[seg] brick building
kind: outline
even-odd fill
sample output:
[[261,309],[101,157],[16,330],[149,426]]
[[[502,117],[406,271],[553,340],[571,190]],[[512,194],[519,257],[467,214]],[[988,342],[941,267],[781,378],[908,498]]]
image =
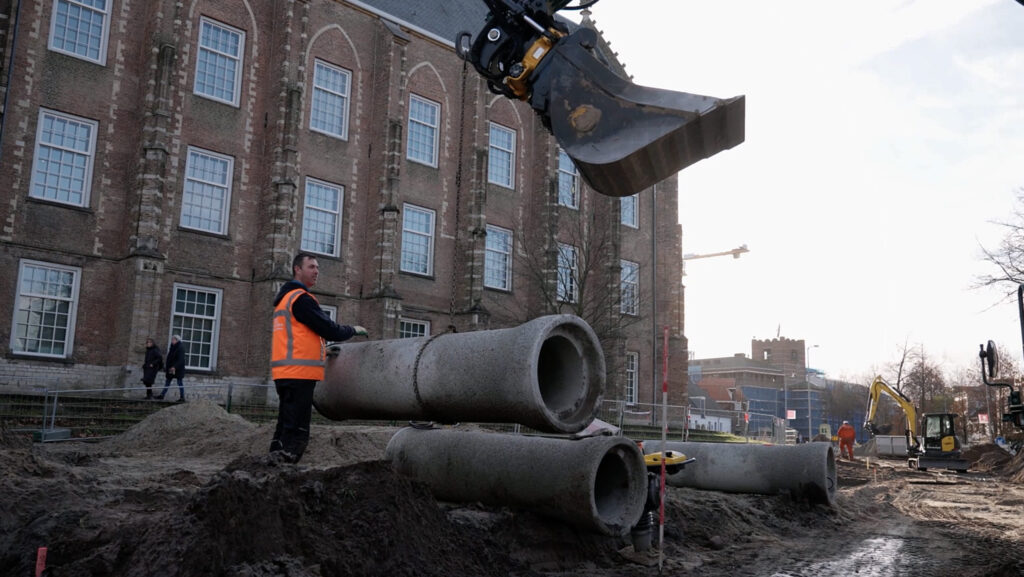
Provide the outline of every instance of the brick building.
[[366,325],[374,338],[394,338],[510,326],[545,313],[577,313],[594,326],[606,349],[609,371],[607,398],[649,402],[660,379],[661,327],[670,327],[671,381],[683,385],[686,372],[676,178],[623,200],[590,192],[528,105],[492,94],[478,75],[452,52],[455,33],[482,27],[487,6],[476,0],[406,2],[361,0],[81,2],[77,0],[0,0],[3,98],[0,138],[0,369],[0,386],[28,389],[62,386],[136,386],[147,335],[165,348],[171,334],[182,335],[190,377],[195,382],[267,383],[271,301],[280,284],[290,277],[290,259],[300,249],[318,254],[322,273],[313,293],[343,323]]
[[751,339],[752,359],[764,361],[782,371],[786,386],[807,381],[808,376],[807,359],[806,355],[807,347],[804,339],[791,339],[784,337],[778,337],[774,339]]

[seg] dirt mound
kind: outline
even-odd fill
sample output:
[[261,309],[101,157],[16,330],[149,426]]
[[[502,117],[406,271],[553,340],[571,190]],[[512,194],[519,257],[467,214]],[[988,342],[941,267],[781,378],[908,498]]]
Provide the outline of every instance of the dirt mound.
[[169,406],[153,414],[105,443],[106,449],[122,453],[145,452],[157,452],[171,456],[202,456],[210,454],[247,453],[250,449],[250,436],[259,427],[239,416],[230,414],[217,404],[207,400],[198,400]]
[[424,487],[393,474],[388,464],[378,461],[322,470],[301,470],[293,466],[276,464],[264,457],[243,457],[233,462],[178,509],[142,522],[132,522],[116,531],[101,532],[88,542],[72,542],[50,548],[63,556],[72,554],[77,558],[53,571],[54,576],[120,575],[125,577],[222,575],[255,577],[332,575],[401,576],[510,574],[522,566],[506,556],[494,555],[495,546],[481,543],[487,537],[450,521]]
[[[120,454],[153,453],[169,456],[196,458],[214,457],[226,462],[241,455],[261,455],[267,453],[275,424],[256,425],[237,415],[230,414],[217,404],[207,400],[198,400],[169,406],[151,415],[122,434],[107,441],[104,446],[108,451]],[[373,426],[336,427],[314,426],[311,430],[311,441],[302,461],[302,465],[322,467],[344,465],[357,462],[380,459],[387,444],[398,428]]]
[[1002,474],[1007,464],[1011,461],[1012,457],[1009,453],[994,444],[985,444],[981,445],[975,445],[962,452],[962,457],[968,461],[971,465],[969,470],[980,472],[988,472],[998,474]]
[[1019,483],[1024,483],[1024,452],[1018,452],[1006,465],[1004,469],[1010,480]]
[[13,432],[0,426],[0,480],[25,475],[48,475],[52,473],[52,468],[36,454],[31,438],[27,435]]

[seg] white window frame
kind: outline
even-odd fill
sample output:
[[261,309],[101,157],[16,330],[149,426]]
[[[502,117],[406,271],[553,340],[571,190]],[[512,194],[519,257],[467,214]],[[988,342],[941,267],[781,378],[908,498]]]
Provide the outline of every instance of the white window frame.
[[[514,238],[511,230],[493,225],[486,225],[486,232],[484,268],[484,287],[507,291],[512,291],[512,262],[514,243]],[[507,240],[503,247],[496,245],[495,239],[503,235]],[[505,282],[497,283],[492,281],[496,274],[499,278],[503,276]]]
[[560,148],[558,152],[558,204],[573,209],[578,209],[580,192],[580,179],[578,169],[567,154]]
[[[440,104],[412,93],[410,93],[408,118],[406,151],[408,160],[436,168],[438,164],[438,140],[440,121]],[[429,149],[429,157],[420,154],[419,150],[413,146],[413,136],[424,130],[430,130],[430,136]],[[434,110],[433,125],[428,118],[414,117],[414,102]]]
[[625,401],[627,405],[634,405],[638,402],[637,397],[638,393],[639,373],[639,353],[627,351],[625,355],[625,392],[624,390]]
[[[301,247],[303,251],[335,257],[340,256],[341,234],[341,227],[343,212],[344,190],[343,186],[331,183],[310,177],[306,177],[306,186],[304,192],[304,202]],[[319,216],[323,221],[333,217],[333,230],[329,233],[334,236],[329,250],[325,250],[319,245],[328,243],[314,238],[314,232],[306,225],[312,216]],[[323,206],[315,206],[310,204],[310,190],[311,186],[335,193],[336,210]],[[317,235],[329,234],[325,231],[316,231]],[[329,224],[323,228],[329,228]]]
[[[314,69],[309,124],[310,130],[347,141],[349,121],[349,108],[352,76],[350,71],[319,59],[314,59]],[[325,77],[329,73],[338,73],[344,80],[344,85],[340,91],[328,86]],[[341,124],[340,129],[334,130],[324,122],[318,120],[324,118],[339,118]],[[324,102],[328,100],[333,102]]]
[[558,302],[576,303],[579,297],[578,276],[578,252],[576,246],[558,243],[557,285],[556,294]]
[[[70,358],[73,351],[81,275],[80,268],[27,259],[23,259],[19,263],[15,302],[13,307],[12,322],[10,334],[10,350],[15,354],[52,358]],[[26,343],[19,341],[42,340],[38,338],[33,339],[29,337],[29,332],[34,329],[39,337],[47,329],[60,330],[60,326],[53,324],[49,327],[44,326],[42,318],[35,323],[29,323],[32,309],[30,304],[22,301],[42,299],[45,307],[51,307],[50,303],[69,303],[65,314],[67,320],[63,327],[64,335],[63,341],[52,337],[47,340],[51,343],[61,342],[63,346],[63,353],[57,354],[26,349]],[[27,283],[26,272],[28,268],[40,270],[46,275],[42,291],[23,290],[23,284]],[[70,294],[50,294],[52,284],[65,274],[72,274],[71,283],[62,283],[54,287]],[[44,317],[48,314],[58,314],[45,310],[35,310],[36,317]],[[25,326],[25,333],[23,337],[19,337],[19,326]],[[25,317],[19,324],[19,317],[23,312]]]
[[336,306],[320,304],[321,311],[324,311],[331,320],[337,323],[338,314],[338,310]]
[[[399,339],[406,338],[416,338],[430,336],[430,322],[425,320],[413,319],[405,317],[399,317],[398,336]],[[410,329],[414,327],[420,330],[413,333]]]
[[[91,194],[91,188],[96,151],[96,137],[98,130],[98,122],[48,109],[40,108],[38,118],[29,196],[72,206],[85,207],[89,205]],[[60,141],[52,141],[44,142],[44,130],[48,119],[52,119],[51,125],[61,123],[89,129],[89,136],[84,143],[80,138],[77,143],[66,144],[68,133],[59,133]],[[73,167],[81,157],[85,159],[79,173],[68,179],[67,167]],[[42,174],[44,149],[47,157],[45,162],[47,166],[56,164],[58,170]],[[45,185],[52,184],[52,179],[56,179],[56,195],[49,195],[45,192],[54,187]],[[81,196],[80,202],[74,202],[70,199],[74,193]],[[80,182],[80,189],[71,188],[71,184],[75,181]],[[43,195],[36,192],[37,187],[42,187]],[[67,200],[60,198],[66,192]]]
[[638,314],[639,304],[639,264],[628,260],[620,260],[620,310],[621,314],[634,316]]
[[[515,175],[515,159],[517,135],[515,130],[509,128],[493,122],[489,122],[488,173],[488,182],[505,188],[514,189]],[[496,143],[494,137],[496,133],[508,137],[511,143],[509,148]],[[499,158],[507,162],[508,174],[497,174],[498,168],[505,169],[505,164],[496,162]]]
[[[435,231],[436,215],[435,211],[426,208],[404,203],[403,208],[402,233],[402,242],[400,254],[400,271],[425,276],[433,276],[434,235]],[[406,217],[417,213],[424,215],[429,217],[429,232],[411,229],[407,226]],[[426,259],[426,270],[417,270],[406,266],[406,254]],[[411,252],[414,246],[410,241],[415,238],[424,239],[426,254],[415,253]]]
[[[216,370],[220,326],[223,307],[223,290],[214,288],[178,283],[173,283],[172,292],[170,331],[167,342],[170,343],[170,336],[179,335],[181,339],[179,347],[185,356],[186,368],[190,370],[209,371]],[[190,312],[187,301],[184,310],[179,311],[179,291],[190,291],[196,293],[206,293],[215,297],[214,311],[213,315],[200,314],[196,312],[195,307]],[[190,364],[190,348],[195,342],[190,338],[192,333],[197,331],[210,333],[209,354],[197,356],[209,358],[209,366]],[[208,320],[211,324],[209,328],[202,327],[197,330],[194,326],[186,329],[184,319],[197,319],[201,321]],[[177,322],[178,317],[184,320]]]
[[[638,228],[638,220],[639,196],[635,194],[635,195],[620,197],[620,220],[623,225],[633,228]],[[632,209],[627,213],[626,206],[627,204],[632,204]]]
[[[233,157],[189,145],[187,152],[180,216],[180,224],[183,228],[216,234],[224,235],[228,229],[229,213],[234,172]],[[194,158],[204,157],[214,161],[226,162],[226,169],[224,173],[224,182],[220,182],[191,176]],[[209,194],[198,196],[202,188],[222,190],[223,197],[219,210],[221,216],[217,230],[186,224],[186,219],[214,220],[207,217],[207,213],[218,209],[210,203],[205,201]],[[193,207],[200,214],[193,214]]]
[[[197,49],[196,62],[193,83],[193,93],[199,96],[238,107],[240,102],[241,82],[245,49],[245,32],[241,30],[206,17],[200,17],[196,42]],[[216,76],[216,80],[223,82],[230,80],[232,84],[232,97],[228,99],[214,93],[205,92],[200,85],[200,65],[207,62],[210,57],[221,58],[234,63],[233,78]],[[203,30],[205,26],[210,26],[221,30],[226,33],[237,36],[238,54],[233,54],[221,51],[211,46],[204,46],[203,41]]]
[[[97,8],[79,0],[54,0],[51,18],[48,47],[49,50],[67,55],[104,66],[106,61],[109,35],[110,10],[109,6],[112,0],[104,0],[104,8]],[[66,6],[68,11],[77,10],[81,13],[87,13],[91,15],[99,15],[102,20],[99,35],[99,44],[96,48],[97,55],[91,57],[87,51],[93,47],[88,44],[77,44],[71,49],[58,46],[57,40],[60,6]],[[82,28],[80,27],[74,30],[76,36],[81,36]],[[63,29],[66,33],[68,29],[65,21]],[[83,45],[86,49],[85,54],[81,49]]]

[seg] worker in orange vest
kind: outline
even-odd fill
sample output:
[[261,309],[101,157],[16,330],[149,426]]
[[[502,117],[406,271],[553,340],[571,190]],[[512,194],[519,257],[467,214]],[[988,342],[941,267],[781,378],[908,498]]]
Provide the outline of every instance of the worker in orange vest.
[[321,309],[317,300],[309,291],[317,282],[319,273],[318,261],[313,254],[299,252],[292,261],[293,278],[282,286],[274,301],[271,371],[279,399],[279,415],[270,448],[271,454],[278,454],[285,462],[298,463],[308,444],[313,395],[316,383],[324,378],[325,339],[338,342],[347,340],[357,335],[369,336],[364,327],[337,324]]
[[853,447],[856,436],[856,432],[853,426],[849,422],[844,420],[842,424],[837,431],[837,435],[839,439],[840,453],[841,458],[848,455],[848,459],[852,461],[856,460],[853,454]]

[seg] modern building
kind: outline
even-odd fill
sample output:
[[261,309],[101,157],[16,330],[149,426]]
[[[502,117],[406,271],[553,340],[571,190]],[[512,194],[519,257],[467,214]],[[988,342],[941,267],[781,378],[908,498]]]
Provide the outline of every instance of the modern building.
[[[750,413],[750,430],[755,433],[773,430],[777,419],[786,419],[787,411],[795,416],[785,426],[795,429],[805,438],[813,438],[826,415],[822,389],[825,383],[817,376],[817,372],[806,368],[806,346],[804,341],[781,337],[773,339],[751,339],[751,357],[739,352],[732,356],[690,360],[689,373],[691,384],[704,390],[711,390],[724,378],[734,383],[736,399],[743,399],[743,410]],[[709,381],[706,389],[704,382]]]
[[[257,2],[238,0],[123,3],[69,0],[0,1],[2,112],[0,119],[0,349],[0,386],[26,389],[137,386],[144,342],[151,335],[165,348],[172,333],[180,335],[187,353],[188,379],[203,383],[266,383],[273,295],[290,276],[290,260],[300,249],[317,254],[322,272],[314,295],[340,322],[367,326],[373,338],[389,339],[512,326],[543,314],[576,313],[592,324],[605,346],[609,376],[606,398],[660,403],[662,327],[669,327],[670,380],[677,404],[685,395],[686,360],[676,177],[622,200],[593,193],[527,104],[493,94],[472,67],[454,55],[453,40],[459,31],[479,31],[488,9],[480,0],[325,0]],[[596,48],[610,66],[623,71],[606,45]]]

